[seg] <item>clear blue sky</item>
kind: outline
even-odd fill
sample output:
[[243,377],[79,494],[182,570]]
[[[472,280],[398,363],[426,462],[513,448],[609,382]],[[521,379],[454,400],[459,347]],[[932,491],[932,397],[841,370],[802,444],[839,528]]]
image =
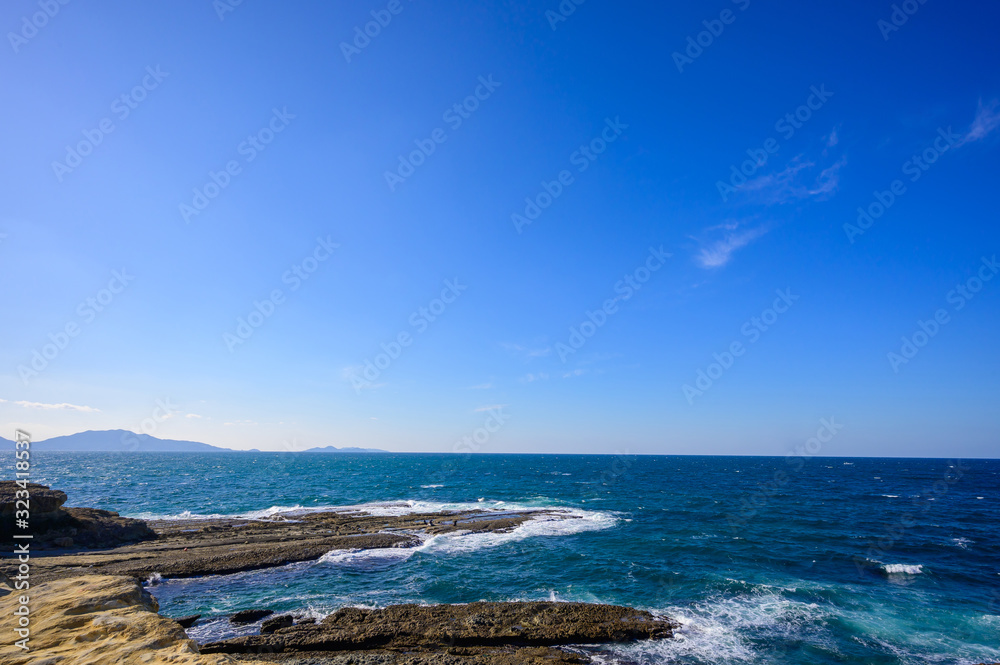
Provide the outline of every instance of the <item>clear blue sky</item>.
[[[83,430],[121,428],[239,448],[366,446],[401,451],[450,451],[467,435],[481,452],[785,454],[803,446],[831,416],[839,427],[821,455],[995,456],[1000,435],[1000,279],[968,285],[1000,251],[996,197],[1000,138],[1000,9],[989,3],[927,1],[894,30],[892,3],[706,2],[676,4],[586,1],[562,21],[557,0],[513,2],[220,2],[68,3],[46,18],[36,2],[15,0],[1,11],[1,232],[0,435],[22,426],[39,439]],[[896,179],[897,196],[881,217],[857,226],[859,205],[876,213]],[[747,180],[730,179],[752,152]],[[937,314],[947,321],[912,340]],[[257,303],[268,313],[242,328]],[[384,343],[398,358],[379,358]]]

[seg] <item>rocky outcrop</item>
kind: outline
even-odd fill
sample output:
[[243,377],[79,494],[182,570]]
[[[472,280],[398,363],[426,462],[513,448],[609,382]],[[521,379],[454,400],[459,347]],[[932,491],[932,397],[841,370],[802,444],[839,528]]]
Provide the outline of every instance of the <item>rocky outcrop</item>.
[[275,632],[280,629],[290,627],[294,624],[294,618],[290,615],[282,615],[270,618],[264,621],[261,625],[261,634],[266,634]]
[[273,614],[273,610],[261,609],[252,609],[237,612],[230,617],[230,623],[235,624],[246,624],[253,623]]
[[[34,536],[32,543],[32,549],[105,549],[156,538],[155,533],[141,520],[120,517],[117,512],[86,508],[63,508],[67,498],[66,493],[41,485],[29,484],[27,488],[28,494],[29,530],[20,532],[30,533]],[[23,504],[18,505],[18,491],[22,489],[13,481],[2,481],[0,485],[0,536],[6,541],[15,531],[15,518],[17,510],[23,509]]]
[[646,612],[625,607],[579,603],[533,602],[502,603],[478,602],[465,605],[401,605],[378,609],[343,608],[317,624],[286,627],[268,635],[243,636],[202,646],[203,653],[225,653],[229,654],[331,652],[385,650],[396,652],[465,650],[466,655],[487,650],[584,644],[604,644],[670,638],[677,624]]
[[[483,511],[428,513],[397,516],[376,516],[361,512],[332,512],[297,515],[294,519],[253,520],[228,519],[151,521],[148,526],[142,521],[122,518],[113,513],[91,509],[64,509],[75,521],[74,541],[91,531],[79,525],[89,519],[100,520],[98,532],[106,543],[112,537],[119,541],[151,535],[155,538],[105,551],[33,557],[33,577],[48,579],[74,574],[128,575],[142,581],[156,575],[169,578],[221,575],[268,568],[318,559],[332,550],[353,550],[418,546],[422,541],[418,533],[430,535],[460,532],[508,531],[537,516],[549,519],[579,519],[558,511],[533,511],[505,514]],[[12,570],[10,562],[0,562],[0,573]]]
[[[230,657],[221,655],[202,655],[194,642],[186,637],[183,629],[174,621],[157,615],[157,603],[136,581],[128,578],[100,576],[80,576],[31,586],[30,652],[13,645],[17,618],[13,613],[18,606],[19,591],[0,596],[0,634],[8,636],[0,647],[0,661],[6,665],[23,665],[47,663],[63,663],[75,665],[236,665],[237,661]],[[266,661],[254,661],[259,665],[265,665]]]
[[[29,494],[31,518],[39,522],[44,522],[56,515],[58,510],[67,501],[67,496],[63,491],[53,490],[46,486],[28,482],[26,490]],[[18,492],[23,491],[21,487],[14,481],[0,481],[0,518],[5,520],[13,517],[16,510],[22,509],[24,506],[17,506],[16,502],[19,497]],[[22,493],[19,498],[24,498]]]

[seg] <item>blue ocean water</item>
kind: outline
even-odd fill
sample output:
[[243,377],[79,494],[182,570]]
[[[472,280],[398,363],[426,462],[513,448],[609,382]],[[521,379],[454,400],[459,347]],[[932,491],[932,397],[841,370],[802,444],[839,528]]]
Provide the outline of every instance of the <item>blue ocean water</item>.
[[531,522],[508,534],[435,537],[416,549],[331,553],[319,561],[230,576],[160,581],[150,587],[166,615],[202,614],[214,619],[193,629],[192,636],[203,641],[238,633],[222,618],[237,609],[260,607],[324,615],[342,606],[545,599],[625,604],[672,616],[684,624],[679,638],[670,641],[613,647],[606,656],[638,663],[718,664],[965,664],[1000,661],[1000,462],[896,459],[358,454],[116,454],[48,453],[35,456],[35,480],[67,491],[71,505],[95,506],[145,518],[208,515],[263,515],[290,510],[359,505],[388,514],[458,507],[503,510],[531,507],[562,508],[578,519]]

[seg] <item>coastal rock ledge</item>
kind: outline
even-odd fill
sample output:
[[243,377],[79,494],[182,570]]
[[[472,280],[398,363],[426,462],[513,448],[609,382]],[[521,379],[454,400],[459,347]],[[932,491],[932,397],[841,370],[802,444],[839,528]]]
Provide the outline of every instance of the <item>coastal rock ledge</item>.
[[[30,651],[25,651],[14,645],[12,636],[0,646],[0,662],[4,665],[35,665],[60,663],[70,665],[234,665],[238,662],[230,656],[201,654],[195,642],[189,639],[178,623],[159,615],[157,603],[133,578],[107,576],[80,576],[33,585],[29,592],[15,591],[0,586],[0,634],[14,636],[18,618],[14,613],[23,594],[30,595],[31,618],[29,642]],[[266,665],[269,661],[259,660],[255,665]]]
[[460,662],[533,662],[536,657],[548,662],[587,662],[587,658],[578,654],[542,648],[584,644],[591,645],[671,638],[677,624],[646,612],[626,607],[580,603],[538,602],[478,602],[464,605],[400,605],[377,609],[344,608],[326,617],[322,622],[282,628],[271,634],[239,637],[202,646],[201,651],[208,654],[296,654],[294,658],[282,662],[339,662],[332,660],[319,660],[314,657],[321,653],[329,657],[341,652],[376,652],[385,655],[406,656],[406,660],[388,660],[379,662],[411,662],[410,657],[421,653],[454,656]]
[[[343,608],[316,624],[297,624],[266,635],[247,636],[201,646],[190,640],[177,622],[159,615],[157,601],[131,577],[91,575],[44,582],[32,588],[31,651],[23,651],[10,643],[0,646],[0,664],[25,665],[64,663],[68,665],[230,665],[440,665],[566,665],[592,662],[584,650],[559,648],[582,644],[593,645],[672,637],[676,624],[645,612],[625,607],[577,603],[523,602],[425,606],[399,605],[376,610]],[[18,594],[0,584],[0,633],[14,635]]]

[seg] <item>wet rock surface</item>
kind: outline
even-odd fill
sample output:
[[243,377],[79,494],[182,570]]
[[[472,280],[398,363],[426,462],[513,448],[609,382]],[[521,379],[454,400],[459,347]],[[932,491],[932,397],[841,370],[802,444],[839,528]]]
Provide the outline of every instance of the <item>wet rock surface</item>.
[[252,609],[237,612],[230,617],[230,623],[235,624],[246,624],[253,623],[273,614],[273,610],[263,609]]
[[[463,659],[491,656],[513,657],[518,650],[533,648],[521,656],[551,658],[553,651],[538,648],[585,644],[591,645],[671,638],[677,624],[628,607],[577,603],[535,602],[480,602],[463,605],[400,605],[377,609],[343,608],[314,625],[298,625],[278,629],[275,633],[240,637],[203,645],[201,653],[224,654],[296,654],[298,658],[313,652],[327,658],[338,652],[377,651],[387,656],[417,652],[447,654]],[[581,655],[560,652],[559,658],[581,663]]]

